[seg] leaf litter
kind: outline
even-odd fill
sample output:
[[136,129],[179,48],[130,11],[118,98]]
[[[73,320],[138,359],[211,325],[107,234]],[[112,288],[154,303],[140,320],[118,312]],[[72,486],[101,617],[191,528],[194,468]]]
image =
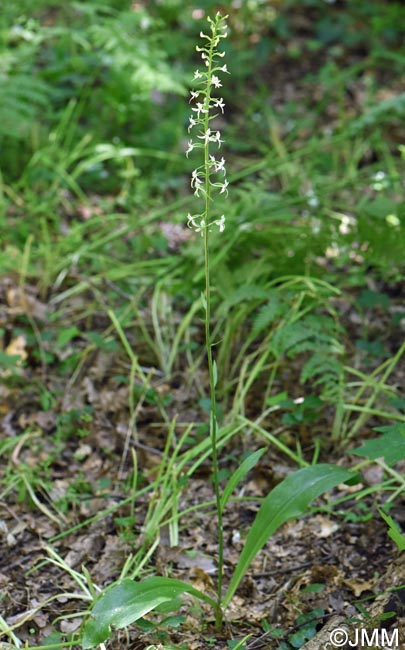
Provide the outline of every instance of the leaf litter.
[[[145,535],[143,525],[149,505],[147,496],[136,498],[133,509],[128,502],[131,468],[129,456],[125,459],[123,475],[118,476],[128,430],[128,386],[114,387],[114,377],[122,363],[121,356],[98,353],[89,360],[76,385],[70,385],[68,394],[59,393],[48,410],[42,410],[37,395],[9,385],[2,394],[2,437],[4,448],[0,462],[4,480],[0,506],[0,581],[2,592],[2,615],[21,641],[40,645],[56,628],[62,639],[79,630],[90,596],[79,592],[73,575],[86,567],[95,585],[101,589],[117,578],[129,554],[136,552]],[[388,594],[405,581],[401,564],[380,518],[373,516],[345,521],[344,512],[356,507],[355,492],[339,514],[318,512],[284,525],[257,556],[229,608],[227,629],[214,647],[225,648],[228,639],[250,634],[246,648],[268,648],[267,626],[280,630],[287,640],[297,629],[299,616],[318,611],[316,626],[319,631],[331,616],[358,617],[358,602],[366,609],[376,605],[383,585]],[[180,520],[179,545],[172,546],[167,526],[161,529],[159,543],[150,563],[157,573],[182,579],[211,594],[215,574],[216,524],[208,509],[191,512]],[[163,454],[165,430],[156,404],[143,402],[138,414],[135,437],[129,443],[135,445],[144,482],[153,481]],[[226,509],[226,574],[231,575],[258,507],[255,502],[234,502]],[[290,471],[274,449],[268,449],[263,463],[251,471],[242,495],[260,499]],[[210,612],[205,613],[205,622],[187,610],[182,626],[166,631],[168,642],[192,648],[208,648],[206,639],[213,634]],[[178,512],[212,498],[208,466],[202,465],[179,498]],[[186,412],[193,422],[201,417],[192,405],[197,399],[184,388],[171,390],[172,402],[167,407],[167,413]],[[156,642],[156,633],[130,630],[125,648],[134,649]],[[34,368],[29,357],[17,370],[28,386]],[[396,625],[403,621],[403,604],[399,596],[394,607]],[[156,393],[164,383],[157,375],[149,381]],[[237,448],[238,441],[229,444],[228,459]],[[364,500],[371,514],[373,503],[370,498]],[[122,633],[117,632],[117,643],[124,643]],[[59,377],[55,377],[56,386],[64,385]],[[344,495],[337,488],[335,497]]]

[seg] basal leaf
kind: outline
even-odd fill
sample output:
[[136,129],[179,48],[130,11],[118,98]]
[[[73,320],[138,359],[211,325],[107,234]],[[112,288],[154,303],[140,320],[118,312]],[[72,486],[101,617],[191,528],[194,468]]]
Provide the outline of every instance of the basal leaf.
[[288,477],[273,489],[263,501],[247,537],[245,544],[224,599],[223,603],[225,607],[229,604],[242,578],[255,556],[274,532],[284,523],[290,519],[303,515],[312,501],[326,491],[353,477],[352,473],[345,469],[329,464],[321,464],[301,469]]
[[83,650],[91,648],[103,642],[109,637],[112,626],[116,629],[124,628],[164,603],[176,600],[182,594],[187,592],[215,607],[215,601],[186,583],[174,579],[157,576],[138,582],[127,579],[118,584],[112,585],[96,602],[91,613],[91,617],[84,627],[82,646]]

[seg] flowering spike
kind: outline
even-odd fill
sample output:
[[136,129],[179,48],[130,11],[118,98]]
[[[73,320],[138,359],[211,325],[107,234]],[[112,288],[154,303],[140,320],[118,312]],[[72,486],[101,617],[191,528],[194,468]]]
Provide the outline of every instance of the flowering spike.
[[[216,226],[221,233],[225,229],[225,215],[215,219],[210,218],[211,202],[213,198],[213,192],[227,195],[229,183],[226,179],[225,158],[218,159],[210,153],[210,143],[216,144],[219,149],[223,141],[219,130],[213,130],[209,123],[219,115],[213,111],[218,108],[223,115],[225,104],[223,98],[212,97],[211,93],[223,85],[218,73],[222,72],[229,73],[226,64],[220,66],[216,64],[216,59],[226,54],[217,50],[221,39],[227,36],[225,20],[218,12],[214,19],[208,18],[212,35],[200,33],[201,38],[205,39],[205,47],[197,46],[196,50],[200,53],[206,71],[195,70],[193,80],[200,84],[199,90],[191,90],[190,103],[196,102],[191,108],[192,114],[189,119],[188,133],[195,127],[199,128],[196,140],[189,139],[186,152],[187,157],[196,148],[202,148],[204,152],[204,163],[192,172],[191,179],[191,187],[198,198],[201,192],[205,201],[205,211],[198,215],[187,215],[187,225],[202,235],[211,231],[212,227]],[[216,181],[214,175],[219,173],[223,175],[221,182]]]

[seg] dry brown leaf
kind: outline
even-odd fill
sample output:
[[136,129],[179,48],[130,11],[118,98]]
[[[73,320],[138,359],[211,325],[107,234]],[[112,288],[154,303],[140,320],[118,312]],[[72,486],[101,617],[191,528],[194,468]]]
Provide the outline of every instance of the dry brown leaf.
[[6,299],[11,313],[15,315],[25,314],[43,322],[47,319],[47,306],[41,302],[34,296],[29,294],[18,287],[14,288],[13,287],[6,290]]
[[13,356],[20,356],[22,360],[26,360],[28,356],[26,350],[26,338],[22,335],[20,335],[11,341],[4,351],[6,355]]
[[60,624],[60,628],[63,633],[68,634],[75,632],[80,627],[82,622],[82,618],[74,618],[72,619],[66,620],[62,620]]
[[339,527],[337,523],[322,515],[317,515],[309,520],[308,526],[315,536],[319,538],[326,538],[330,536],[337,531]]
[[356,598],[360,596],[363,592],[368,591],[372,591],[377,581],[378,578],[367,581],[366,579],[365,581],[357,579],[343,579],[342,582],[344,584],[353,592]]
[[190,571],[190,576],[193,586],[200,591],[204,593],[208,592],[212,592],[215,588],[214,583],[211,577],[205,571],[201,569],[197,566],[194,566]]

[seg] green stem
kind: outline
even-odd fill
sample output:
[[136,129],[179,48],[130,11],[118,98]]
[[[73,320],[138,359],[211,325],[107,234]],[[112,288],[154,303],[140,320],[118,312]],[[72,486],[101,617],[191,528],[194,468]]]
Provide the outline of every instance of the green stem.
[[205,316],[205,340],[208,363],[210,390],[210,434],[212,449],[213,473],[213,479],[216,505],[218,528],[218,571],[217,594],[217,606],[215,614],[216,626],[219,630],[222,626],[223,613],[221,608],[222,602],[223,564],[224,547],[223,530],[223,518],[219,478],[219,469],[217,443],[217,432],[218,428],[216,410],[217,412],[215,383],[210,326],[210,283],[209,262],[208,229],[204,230],[204,248],[205,270],[206,287],[205,288],[206,307]]
[[[208,225],[210,221],[210,193],[211,189],[209,155],[209,140],[204,145],[205,191],[205,212],[204,216],[206,226],[203,232],[205,280],[205,341],[208,365],[210,390],[210,436],[212,449],[213,479],[217,516],[218,532],[218,570],[217,593],[217,605],[215,611],[215,624],[217,631],[221,629],[223,621],[222,597],[224,554],[223,511],[221,500],[217,443],[217,434],[218,430],[216,396],[216,381],[214,373],[214,364],[212,352],[211,331],[210,321],[211,317],[210,259],[209,254],[209,230]],[[208,82],[205,100],[206,111],[204,122],[204,134],[209,129],[209,108],[211,97],[211,88]],[[210,45],[208,79],[211,79],[211,73],[214,45],[214,38]]]

